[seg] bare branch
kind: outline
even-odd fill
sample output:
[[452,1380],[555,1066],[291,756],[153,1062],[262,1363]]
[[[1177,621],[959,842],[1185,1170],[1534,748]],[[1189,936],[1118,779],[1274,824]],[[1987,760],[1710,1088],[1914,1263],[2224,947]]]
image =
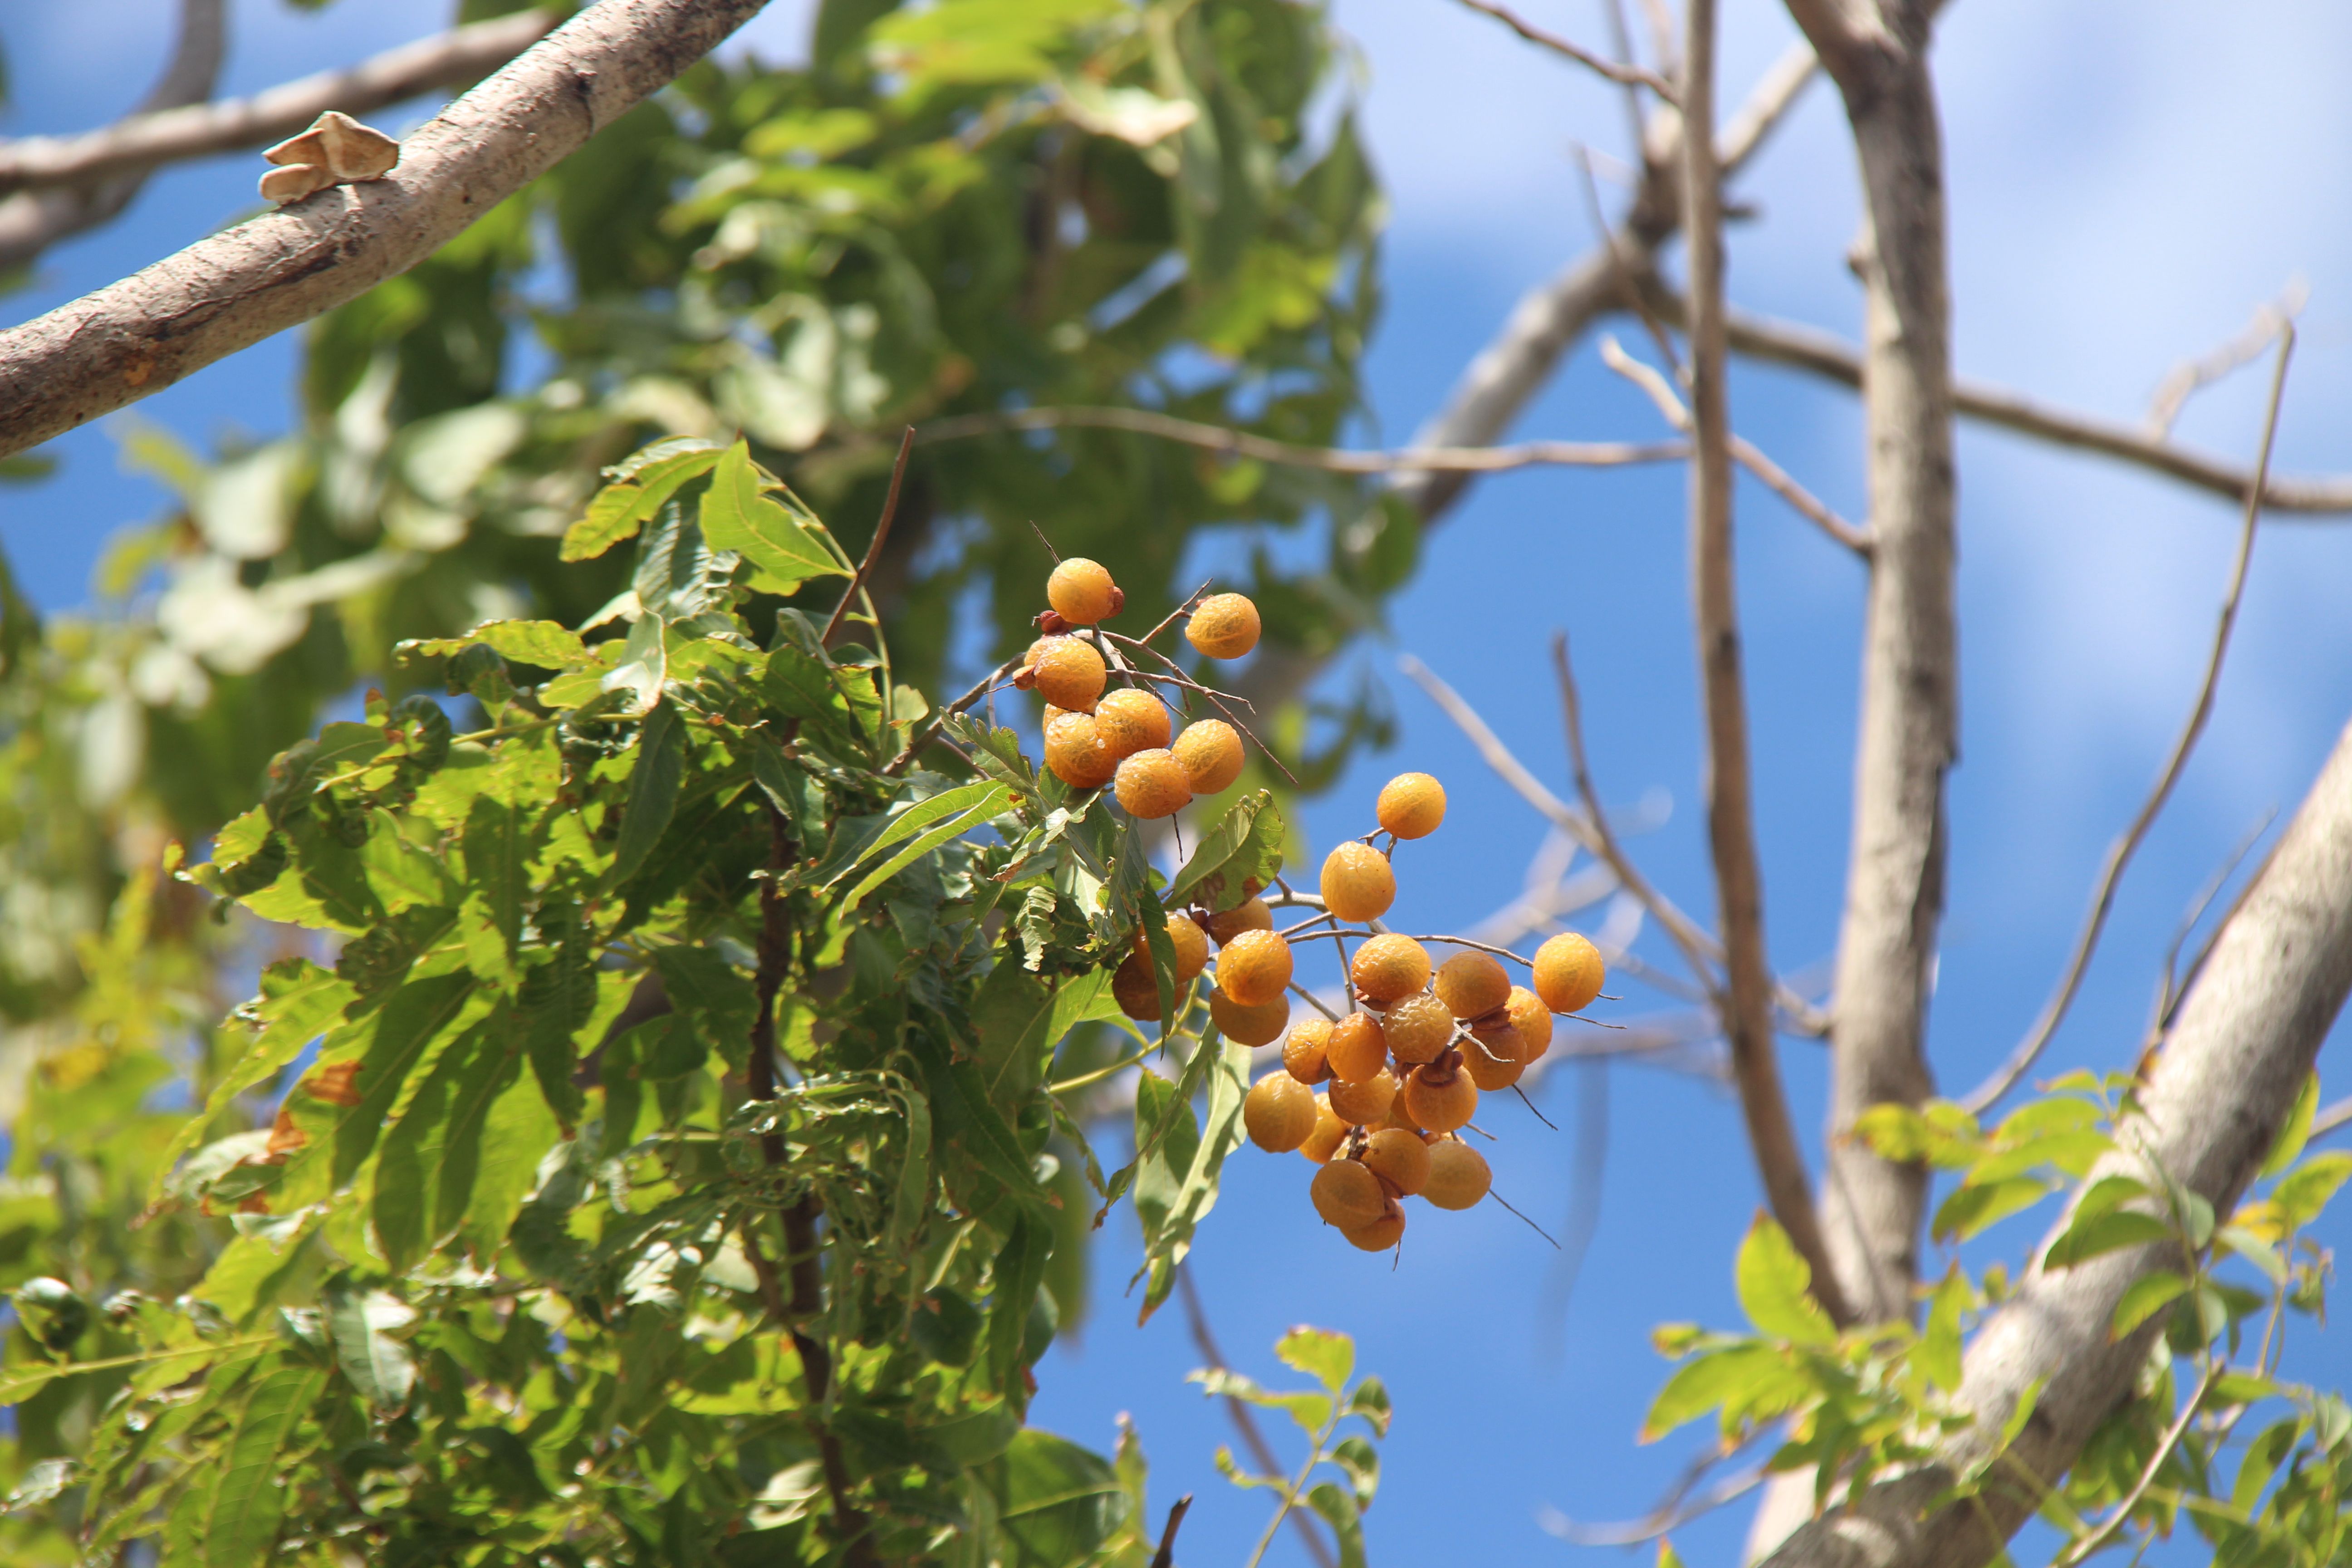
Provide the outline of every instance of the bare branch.
[[1504,6],[1486,0],[1459,0],[1466,7],[1500,21],[1525,40],[1552,51],[1616,83],[1646,87],[1668,103],[1679,102],[1673,85],[1656,73],[1634,64],[1621,64],[1595,54],[1561,37],[1534,26]]
[[[2149,469],[2234,501],[2242,500],[2250,472],[2221,458],[2149,436],[2141,428],[2121,422],[2043,405],[2022,394],[1982,382],[1957,380],[1952,387],[1955,413],[2061,446],[2095,452]],[[1733,310],[1727,315],[1730,347],[1743,355],[1808,371],[1854,388],[1863,384],[1862,355],[1853,346],[1822,330]],[[2304,478],[2272,475],[2266,479],[2262,503],[2269,512],[2305,515],[2352,513],[2352,475]],[[1680,307],[1663,282],[1654,277],[1643,279],[1644,300],[1669,323],[1680,324]]]
[[2000,1099],[2033,1065],[2065,1016],[2098,942],[2122,873],[2172,792],[2210,716],[2219,678],[2240,607],[2261,510],[2259,498],[2271,458],[2295,332],[2290,321],[2280,321],[2278,330],[2280,344],[2253,475],[2248,484],[2237,552],[2197,698],[2156,784],[2123,836],[2111,846],[2100,875],[2091,909],[2057,989],[2024,1037],[2001,1067],[1960,1102],[1979,1115]]
[[2259,306],[2248,324],[2236,335],[2205,355],[2177,365],[2157,387],[2145,423],[2147,432],[2153,440],[2166,441],[2188,401],[2197,392],[2257,358],[2301,310],[2308,297],[2308,289],[2299,279],[2291,282],[2277,300]]
[[[1732,457],[1833,541],[1866,559],[1871,546],[1867,533],[1843,520],[1799,484],[1753,444],[1734,433],[1730,437]],[[1689,423],[1687,411],[1664,377],[1654,368],[1632,358],[1611,334],[1601,339],[1601,356],[1606,366],[1629,379],[1647,394],[1672,426],[1687,432]]]
[[950,416],[921,426],[917,439],[921,444],[1017,431],[1078,427],[1114,429],[1152,436],[1228,455],[1331,472],[1368,475],[1417,472],[1486,473],[1540,466],[1611,467],[1676,460],[1686,454],[1685,443],[1590,443],[1547,441],[1485,447],[1417,447],[1396,451],[1358,451],[1291,443],[1143,409],[1070,405]]
[[0,335],[0,458],[12,455],[174,384],[208,363],[344,302],[418,262],[694,63],[761,7],[762,0],[602,0],[458,100],[406,140],[400,166],[383,180],[331,189],[210,237],[126,279]]
[[[18,195],[0,201],[0,272],[28,264],[51,245],[110,220],[125,207],[143,185],[143,174],[136,174],[81,190]],[[181,0],[179,29],[172,55],[157,82],[139,106],[141,111],[166,110],[202,101],[211,94],[226,53],[226,0]]]
[[[1683,218],[1688,272],[1689,422],[1695,449],[1690,467],[1691,568],[1704,716],[1707,828],[1726,959],[1721,1011],[1751,1147],[1770,1210],[1812,1271],[1812,1291],[1830,1318],[1843,1325],[1853,1320],[1823,1244],[1809,1179],[1779,1072],[1773,1026],[1773,987],[1765,948],[1762,881],[1754,837],[1748,723],[1733,560],[1731,470],[1723,305],[1724,266],[1720,181],[1712,134],[1686,134],[1681,141]],[[1716,0],[1685,0],[1683,109],[1689,125],[1712,127],[1716,39]]]
[[[1194,1345],[1214,1371],[1230,1368],[1213,1335],[1190,1268],[1178,1268],[1178,1283]],[[1251,1408],[1240,1399],[1228,1396],[1226,1402],[1233,1423],[1263,1474],[1280,1475],[1286,1473],[1266,1441]],[[1329,1547],[1305,1511],[1293,1511],[1289,1516],[1318,1568],[1336,1568]],[[1171,1518],[1170,1528],[1171,1534],[1176,1521]]]
[[[2225,1215],[2233,1210],[2305,1086],[2321,1044],[2352,988],[2352,727],[2347,727],[2265,868],[2226,924],[2165,1048],[2153,1059],[2137,1095],[2143,1111],[2122,1130],[2129,1148],[2103,1161],[2084,1180],[2084,1190],[2110,1173],[2145,1174],[2148,1161]],[[1979,1568],[2032,1512],[2039,1489],[2065,1472],[2092,1432],[2130,1394],[2162,1324],[2161,1314],[2118,1340],[2111,1336],[2115,1308],[2133,1284],[2157,1268],[2178,1266],[2178,1243],[2168,1241],[2117,1250],[2052,1273],[2029,1266],[2012,1295],[1969,1343],[1958,1401],[1976,1419],[1945,1441],[1934,1460],[1802,1525],[1769,1557],[1770,1568]],[[1957,1476],[1992,1457],[2010,1415],[2035,1390],[2039,1394],[2000,1465],[2023,1483],[1944,1503]],[[2071,1205],[2032,1255],[2037,1258],[2074,1219]]]
[[69,137],[37,137],[0,143],[0,192],[95,183],[149,171],[163,163],[252,148],[295,134],[328,110],[359,116],[437,88],[473,80],[510,59],[547,33],[561,17],[552,11],[527,11],[458,28],[379,54],[349,68],[318,74],[267,89],[250,98],[187,105],[131,116],[100,130]]

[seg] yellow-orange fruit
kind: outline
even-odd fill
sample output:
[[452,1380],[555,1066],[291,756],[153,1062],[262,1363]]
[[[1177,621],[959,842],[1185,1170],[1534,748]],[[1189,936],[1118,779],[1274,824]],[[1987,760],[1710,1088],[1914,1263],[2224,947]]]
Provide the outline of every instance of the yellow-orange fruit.
[[1035,676],[1035,689],[1046,702],[1072,712],[1092,713],[1103,690],[1108,671],[1100,655],[1091,645],[1075,637],[1056,636],[1039,639],[1031,648],[1031,665]]
[[1396,891],[1395,877],[1388,859],[1368,845],[1351,840],[1339,845],[1328,856],[1321,870],[1320,889],[1327,910],[1338,920],[1351,922],[1375,921],[1391,906]]
[[1150,749],[1132,753],[1117,763],[1114,790],[1119,805],[1137,818],[1156,819],[1172,816],[1191,802],[1188,776],[1172,753],[1163,749]]
[[1332,1032],[1331,1022],[1317,1016],[1292,1028],[1282,1047],[1285,1068],[1303,1084],[1313,1085],[1323,1083],[1332,1076],[1328,1059],[1328,1047]]
[[1531,1064],[1548,1053],[1554,1028],[1551,1014],[1534,993],[1524,987],[1514,985],[1506,1005],[1506,1015],[1521,1040],[1519,1061]]
[[1426,1140],[1436,1138],[1437,1134],[1428,1132],[1412,1120],[1404,1096],[1401,1093],[1392,1098],[1389,1114],[1381,1124],[1384,1128],[1402,1129]]
[[1244,657],[1256,646],[1262,628],[1257,606],[1244,595],[1229,593],[1209,596],[1193,610],[1186,627],[1186,638],[1198,652],[1213,658],[1231,659]]
[[1387,1063],[1388,1048],[1381,1025],[1366,1013],[1355,1012],[1345,1016],[1331,1026],[1327,1049],[1327,1064],[1335,1078],[1349,1083],[1363,1083],[1381,1072]]
[[1515,1028],[1506,1023],[1475,1034],[1460,1047],[1464,1070],[1480,1091],[1491,1092],[1513,1087],[1523,1073],[1525,1065],[1521,1058],[1523,1045]]
[[1554,1013],[1573,1014],[1593,1002],[1604,984],[1605,969],[1600,952],[1588,939],[1577,933],[1565,933],[1549,938],[1538,949],[1533,964],[1533,988],[1548,1008]]
[[1041,726],[1044,732],[1049,740],[1058,724],[1066,721],[1088,718],[1087,714],[1074,714],[1049,702],[1044,705]]
[[1376,801],[1376,817],[1381,827],[1401,839],[1417,839],[1427,836],[1441,825],[1445,815],[1446,798],[1442,784],[1430,774],[1416,772],[1400,774],[1384,785]]
[[1491,1186],[1491,1171],[1482,1155],[1463,1142],[1448,1139],[1429,1147],[1430,1164],[1428,1177],[1419,1195],[1434,1206],[1449,1210],[1465,1210],[1481,1201]]
[[1356,1126],[1370,1126],[1384,1123],[1398,1092],[1397,1079],[1384,1068],[1361,1082],[1350,1083],[1335,1078],[1327,1092],[1332,1112],[1341,1121]]
[[1253,897],[1234,908],[1212,914],[1209,919],[1208,934],[1220,947],[1233,941],[1235,936],[1245,931],[1271,931],[1274,923],[1271,910],[1261,897]]
[[1333,1114],[1323,1096],[1318,1095],[1315,1097],[1316,1121],[1313,1130],[1298,1150],[1301,1154],[1318,1163],[1328,1163],[1346,1140],[1351,1129]]
[[1229,787],[1240,774],[1245,758],[1239,732],[1223,721],[1211,719],[1190,722],[1177,737],[1171,749],[1189,774],[1194,795],[1213,795]]
[[1370,1225],[1386,1213],[1392,1204],[1380,1185],[1379,1178],[1360,1162],[1351,1159],[1333,1159],[1316,1173],[1310,1184],[1310,1202],[1326,1222],[1345,1228]]
[[1479,1090],[1468,1073],[1439,1064],[1430,1064],[1416,1068],[1404,1085],[1403,1094],[1409,1113],[1417,1124],[1429,1131],[1449,1132],[1467,1123],[1475,1112]]
[[1429,1173],[1429,1149],[1415,1132],[1389,1127],[1370,1133],[1360,1161],[1400,1195],[1410,1196],[1423,1190]]
[[1389,1005],[1382,1025],[1391,1051],[1401,1063],[1417,1064],[1432,1060],[1451,1043],[1457,1022],[1438,998],[1425,992],[1416,992]]
[[1089,625],[1117,612],[1122,598],[1108,569],[1089,559],[1074,557],[1059,562],[1049,576],[1046,586],[1047,600],[1055,612],[1074,625]]
[[1447,960],[1437,971],[1435,981],[1436,995],[1458,1019],[1475,1018],[1503,1006],[1509,997],[1510,980],[1499,963],[1482,952],[1465,952]]
[[1109,782],[1115,773],[1118,759],[1099,744],[1090,715],[1064,713],[1045,731],[1045,761],[1049,771],[1076,789],[1093,789]]
[[1350,978],[1359,992],[1373,1005],[1384,1006],[1423,988],[1432,973],[1428,955],[1421,944],[1408,936],[1391,933],[1372,937],[1360,948],[1350,963]]
[[1289,1009],[1286,1000],[1281,997],[1259,1006],[1243,1006],[1220,991],[1213,988],[1208,1000],[1213,1022],[1226,1037],[1252,1047],[1268,1044],[1280,1037],[1288,1027]]
[[1114,1000],[1128,1017],[1138,1021],[1157,1022],[1161,1016],[1156,976],[1148,957],[1131,952],[1115,970],[1112,985]]
[[1387,1251],[1399,1243],[1406,1226],[1406,1216],[1401,1205],[1391,1204],[1387,1213],[1367,1225],[1354,1227],[1342,1227],[1343,1236],[1354,1247],[1370,1252]]
[[1289,1152],[1302,1146],[1316,1128],[1318,1109],[1314,1092],[1286,1072],[1276,1071],[1260,1079],[1245,1096],[1242,1115],[1248,1136],[1258,1146],[1271,1152]]
[[[1165,927],[1173,952],[1176,980],[1180,985],[1200,974],[1205,966],[1208,955],[1207,937],[1199,925],[1185,914],[1180,912],[1166,916]],[[1149,942],[1143,932],[1139,931],[1132,941],[1132,951],[1149,964]]]
[[1295,966],[1289,944],[1275,932],[1253,931],[1241,932],[1220,951],[1217,966],[1217,984],[1231,998],[1245,1006],[1259,1005],[1279,999],[1288,987]]
[[1150,691],[1124,687],[1101,696],[1093,714],[1097,740],[1120,758],[1149,749],[1168,747],[1171,724],[1166,707]]

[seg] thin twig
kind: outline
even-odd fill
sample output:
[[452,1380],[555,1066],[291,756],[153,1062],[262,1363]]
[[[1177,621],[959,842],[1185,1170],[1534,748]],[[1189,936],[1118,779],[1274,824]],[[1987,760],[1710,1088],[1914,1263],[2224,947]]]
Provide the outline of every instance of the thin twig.
[[1531,25],[1504,6],[1486,0],[1459,0],[1466,7],[1500,21],[1525,40],[1552,51],[1616,83],[1646,87],[1669,104],[1679,104],[1679,99],[1671,83],[1655,72],[1637,65],[1618,63],[1595,54],[1565,38]]
[[[1180,1265],[1177,1270],[1179,1290],[1195,1346],[1214,1371],[1230,1369],[1213,1337],[1189,1267]],[[1280,1476],[1284,1470],[1260,1429],[1248,1405],[1228,1394],[1225,1402],[1234,1426],[1264,1475]],[[1306,1514],[1293,1512],[1290,1517],[1319,1568],[1337,1568],[1328,1546]]]
[[1213,577],[1204,580],[1202,584],[1182,601],[1165,617],[1140,638],[1136,640],[1143,644],[1150,644],[1160,634],[1189,613],[1214,581]]
[[1490,473],[1540,466],[1616,467],[1676,460],[1688,454],[1685,443],[1592,443],[1546,441],[1492,447],[1410,448],[1394,451],[1359,451],[1285,442],[1148,410],[1101,405],[1034,408],[951,416],[922,426],[917,437],[919,444],[1029,430],[1068,428],[1106,428],[1151,436],[1238,457],[1338,473],[1381,475],[1405,472]]
[[1710,1002],[1719,1002],[1719,982],[1709,961],[1714,943],[1680,910],[1656,892],[1634,865],[1609,825],[1592,780],[1580,717],[1580,702],[1571,667],[1566,631],[1557,630],[1552,640],[1554,670],[1561,699],[1563,721],[1573,781],[1592,831],[1593,853],[1612,869],[1621,885],[1664,928]]
[[821,646],[829,644],[852,603],[856,600],[883,550],[895,518],[906,470],[916,437],[914,426],[906,427],[892,470],[883,509],[865,555],[818,640]]
[[1658,1539],[1751,1491],[1766,1479],[1766,1468],[1761,1464],[1730,1475],[1685,1506],[1664,1506],[1642,1520],[1622,1524],[1586,1526],[1560,1515],[1547,1517],[1541,1523],[1548,1532],[1579,1546],[1630,1546]]
[[[1843,519],[1804,489],[1769,457],[1745,438],[1733,433],[1729,437],[1733,458],[1836,542],[1867,560],[1872,547],[1867,532]],[[1688,433],[1689,413],[1662,374],[1627,354],[1613,335],[1604,334],[1600,344],[1603,363],[1647,394],[1672,427]]]
[[2091,909],[2058,989],[2004,1065],[1961,1102],[1978,1114],[1998,1101],[2032,1067],[2064,1017],[2097,944],[2123,871],[2168,798],[2210,717],[2222,665],[2237,616],[2263,506],[2261,500],[2296,335],[2291,323],[2284,324],[2254,471],[2246,488],[2241,531],[2231,574],[2195,704],[2154,787],[2125,835],[2111,847],[2103,868]]
[[2321,1109],[2315,1112],[2307,1134],[2307,1139],[2315,1139],[2352,1122],[2352,1097],[2348,1097]]
[[[1265,743],[1229,705],[1228,696],[1192,679],[1170,656],[1144,642],[1103,630],[1101,637],[1147,653],[1170,668],[1173,677],[1144,676],[1145,679],[1164,679],[1202,695],[1259,751],[1294,787],[1302,787],[1277,754]],[[1236,697],[1230,700],[1250,707],[1247,700]]]
[[2210,1361],[2196,1387],[2153,1452],[2130,1491],[2113,1509],[2105,1521],[2094,1531],[2062,1552],[2053,1563],[2053,1568],[2070,1568],[2097,1552],[2124,1526],[2180,1439],[2223,1368],[2224,1359],[2216,1354]]
[[1520,1220],[1558,1250],[1560,1244],[1528,1216],[1510,1204],[1490,1187],[1486,1195]]
[[1507,948],[1450,934],[1410,934],[1409,939],[1421,943],[1461,946],[1470,948],[1497,957],[1509,959],[1524,967],[1532,968],[1532,961]]
[[2179,982],[2179,958],[2187,940],[2255,844],[2264,836],[2277,814],[2275,806],[2266,809],[2254,826],[2244,835],[2222,865],[2215,871],[2190,903],[2167,948],[2161,969],[2157,1004],[2143,1049],[2153,1048],[2158,1042],[2187,987]]
[[2262,304],[2241,332],[2205,355],[2178,364],[2161,382],[2152,398],[2144,425],[2151,439],[2167,441],[2188,401],[2197,391],[2223,378],[2240,367],[2260,357],[2278,334],[2280,323],[2299,314],[2307,299],[2308,289],[2298,279],[2292,282],[2277,300]]
[[[1833,1322],[1853,1321],[1827,1250],[1778,1068],[1773,1016],[1774,989],[1766,956],[1762,882],[1755,836],[1748,731],[1734,567],[1720,179],[1713,138],[1702,131],[1681,138],[1683,228],[1686,250],[1689,370],[1691,565],[1703,702],[1708,837],[1726,960],[1723,1019],[1755,1163],[1772,1212],[1812,1272],[1811,1292]],[[1717,0],[1685,0],[1682,105],[1686,123],[1702,129],[1713,125]]]
[[1149,1568],[1172,1568],[1173,1561],[1172,1553],[1178,1531],[1193,1500],[1193,1494],[1186,1493],[1171,1507],[1156,1552]]

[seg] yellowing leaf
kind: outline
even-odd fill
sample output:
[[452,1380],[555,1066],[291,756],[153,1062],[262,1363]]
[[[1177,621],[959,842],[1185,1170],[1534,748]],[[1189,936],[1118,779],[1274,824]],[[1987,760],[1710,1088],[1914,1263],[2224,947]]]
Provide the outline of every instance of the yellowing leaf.
[[1780,1226],[1769,1215],[1759,1213],[1738,1250],[1735,1268],[1735,1281],[1743,1310],[1759,1332],[1805,1345],[1823,1346],[1835,1342],[1835,1326],[1810,1294],[1811,1270]]

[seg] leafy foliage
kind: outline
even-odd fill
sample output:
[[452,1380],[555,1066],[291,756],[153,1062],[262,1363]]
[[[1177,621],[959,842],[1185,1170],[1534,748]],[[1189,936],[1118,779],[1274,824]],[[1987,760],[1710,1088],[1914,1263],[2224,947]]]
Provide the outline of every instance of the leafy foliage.
[[[1380,1481],[1380,1459],[1371,1441],[1359,1434],[1339,1436],[1343,1422],[1360,1418],[1377,1439],[1386,1436],[1393,1412],[1384,1385],[1377,1377],[1367,1376],[1350,1385],[1355,1359],[1354,1341],[1344,1333],[1302,1326],[1288,1331],[1275,1346],[1276,1356],[1295,1370],[1316,1378],[1318,1389],[1294,1393],[1269,1392],[1252,1380],[1223,1367],[1197,1371],[1190,1376],[1209,1394],[1285,1412],[1310,1444],[1307,1457],[1293,1477],[1244,1472],[1228,1447],[1220,1447],[1214,1458],[1220,1470],[1239,1488],[1273,1489],[1278,1504],[1249,1563],[1255,1568],[1290,1510],[1303,1503],[1323,1518],[1334,1532],[1341,1568],[1364,1568],[1366,1560],[1360,1516],[1372,1503]],[[1317,1470],[1327,1464],[1339,1471],[1340,1480],[1315,1479]]]
[[[599,492],[588,517],[622,515],[664,476],[694,470],[641,518],[631,581],[601,641],[523,620],[404,647],[483,706],[488,723],[455,736],[434,704],[383,700],[280,755],[266,798],[229,824],[184,883],[341,946],[331,966],[298,952],[268,965],[193,1119],[150,1119],[146,1226],[179,1226],[204,1260],[171,1296],[99,1286],[121,1272],[95,1265],[20,1286],[0,1396],[17,1405],[23,1561],[152,1542],[167,1563],[322,1558],[358,1543],[387,1561],[661,1563],[909,1559],[977,1564],[1140,1563],[1141,1459],[1129,1435],[1112,1461],[1024,1426],[1031,1375],[1060,1318],[1047,1272],[1086,1233],[1048,1142],[1096,1169],[1050,1070],[1071,1031],[1111,1013],[1104,968],[1160,910],[1141,834],[1098,799],[1082,805],[992,734],[1006,779],[957,780],[908,765],[938,721],[878,649],[827,646],[798,609],[777,608],[763,645],[746,617],[793,548],[841,576],[831,536],[744,448],[672,444]],[[1247,1051],[1179,1031],[1180,1080],[1145,1073],[1137,1105],[1158,1127],[1104,1200],[1130,1186],[1146,1220],[1155,1300],[1213,1193],[1233,1141]],[[27,1122],[61,1171],[82,1125],[153,1083],[100,1058]],[[1225,858],[1278,817],[1247,796]],[[261,1091],[277,1100],[266,1127],[247,1121]]]

